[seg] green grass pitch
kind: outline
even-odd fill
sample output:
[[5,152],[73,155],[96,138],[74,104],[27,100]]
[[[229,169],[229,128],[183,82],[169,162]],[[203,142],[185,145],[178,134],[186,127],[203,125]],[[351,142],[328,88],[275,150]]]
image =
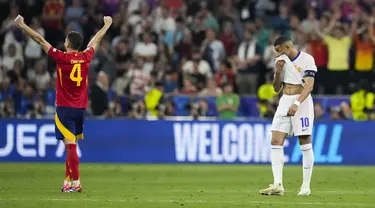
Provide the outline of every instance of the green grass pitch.
[[111,207],[138,208],[182,208],[202,208],[273,207],[375,207],[375,167],[346,167],[316,166],[314,170],[311,196],[301,197],[296,196],[302,177],[302,166],[284,166],[284,186],[287,192],[284,196],[260,196],[257,189],[266,187],[272,181],[271,166],[249,165],[159,165],[81,164],[81,181],[84,189],[82,193],[62,193],[60,189],[62,184],[65,165],[48,163],[26,163],[20,164],[0,163],[0,208],[16,207],[24,208],[31,207],[36,208],[49,207],[76,207],[105,208]]

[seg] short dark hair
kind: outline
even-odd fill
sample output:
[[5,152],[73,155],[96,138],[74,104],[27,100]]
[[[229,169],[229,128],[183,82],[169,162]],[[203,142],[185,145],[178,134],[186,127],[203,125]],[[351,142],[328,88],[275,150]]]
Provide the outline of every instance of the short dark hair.
[[75,50],[79,50],[81,47],[83,43],[83,37],[80,33],[73,31],[71,31],[67,36],[67,38],[70,44],[70,47]]
[[286,36],[281,36],[277,38],[274,43],[274,46],[281,45],[289,41],[292,41],[290,37]]

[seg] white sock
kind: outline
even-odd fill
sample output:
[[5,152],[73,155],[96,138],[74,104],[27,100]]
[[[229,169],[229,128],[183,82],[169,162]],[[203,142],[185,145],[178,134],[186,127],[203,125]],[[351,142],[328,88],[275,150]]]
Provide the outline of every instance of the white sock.
[[69,184],[70,186],[71,182],[71,181],[64,180],[64,186],[67,184]]
[[314,154],[312,149],[312,145],[311,143],[309,144],[301,145],[300,147],[302,152],[303,158],[303,181],[302,188],[305,188],[310,189],[310,185],[313,168],[314,162]]
[[80,185],[80,180],[74,180],[73,182],[73,186],[77,186]]
[[272,170],[274,178],[274,185],[281,185],[282,187],[282,176],[284,161],[284,151],[283,146],[279,146],[273,145],[271,147],[271,158]]

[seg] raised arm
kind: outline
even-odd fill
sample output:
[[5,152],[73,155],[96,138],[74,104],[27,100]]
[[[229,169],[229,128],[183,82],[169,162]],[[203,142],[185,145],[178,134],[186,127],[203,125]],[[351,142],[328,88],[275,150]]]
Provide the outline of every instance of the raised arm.
[[92,47],[92,48],[96,49],[97,46],[100,42],[106,33],[107,31],[110,27],[112,23],[112,18],[109,16],[105,16],[103,17],[104,25],[95,35],[88,44],[88,47]]
[[373,44],[375,44],[374,28],[375,17],[374,19],[374,17],[370,17],[369,19],[368,30],[369,36]]
[[354,15],[352,19],[351,28],[349,34],[349,36],[353,38],[356,33],[358,29],[358,15],[356,15],[358,14]]
[[341,15],[339,12],[336,12],[331,18],[327,28],[326,27],[323,31],[319,28],[319,24],[316,24],[315,29],[316,34],[317,34],[320,39],[324,39],[324,37],[332,31],[336,24],[338,19],[340,19]]
[[273,87],[275,92],[279,93],[282,88],[283,79],[282,75],[284,64],[285,66],[285,61],[281,60],[277,62],[275,68],[276,66],[276,71],[274,77],[273,83]]
[[24,18],[20,15],[19,15],[15,18],[14,22],[18,27],[24,31],[27,35],[41,46],[46,53],[47,53],[51,46],[51,44],[46,41],[40,34],[32,29],[24,23]]

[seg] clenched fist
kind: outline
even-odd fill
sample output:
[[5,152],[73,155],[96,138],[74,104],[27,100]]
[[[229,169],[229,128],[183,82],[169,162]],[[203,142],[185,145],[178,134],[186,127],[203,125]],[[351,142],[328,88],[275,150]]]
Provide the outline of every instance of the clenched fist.
[[24,24],[24,18],[20,15],[19,15],[14,19],[14,23],[19,27],[23,26]]
[[276,67],[276,71],[279,73],[281,73],[286,62],[283,60],[279,60],[278,62],[277,60]]
[[110,27],[112,23],[112,17],[108,16],[104,16],[103,18],[104,24],[105,26]]

